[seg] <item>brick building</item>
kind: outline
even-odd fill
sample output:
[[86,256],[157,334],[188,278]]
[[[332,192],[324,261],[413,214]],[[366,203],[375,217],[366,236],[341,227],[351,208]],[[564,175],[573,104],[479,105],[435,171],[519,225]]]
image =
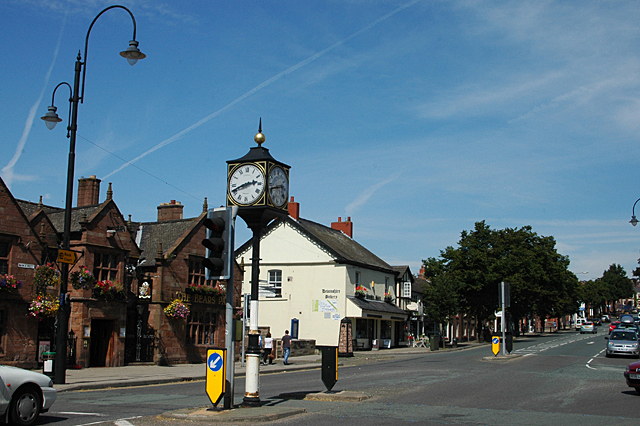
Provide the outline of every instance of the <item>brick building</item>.
[[[207,345],[224,346],[224,295],[213,296],[215,283],[205,281],[201,263],[205,251],[201,244],[206,234],[202,224],[205,214],[189,219],[182,219],[182,204],[172,202],[158,206],[158,222],[140,223],[125,220],[113,199],[113,191],[110,183],[105,201],[99,202],[100,180],[92,176],[78,180],[78,205],[72,209],[71,241],[70,249],[78,253],[78,261],[71,267],[70,272],[89,271],[97,281],[114,286],[113,291],[102,292],[97,289],[69,285],[71,308],[68,355],[70,363],[84,368],[98,366],[119,366],[138,361],[165,363],[203,362]],[[57,248],[62,240],[64,209],[15,199],[0,178],[0,275],[14,275],[23,285],[11,291],[0,288],[0,363],[30,368],[36,368],[44,351],[54,350],[55,317],[34,318],[28,315],[30,303],[37,293],[33,283],[35,267],[51,262],[56,269]],[[180,299],[189,305],[191,312],[187,319],[170,319],[163,310],[174,299]],[[55,298],[60,288],[56,286],[45,289]],[[239,291],[242,275],[238,268],[236,274]],[[192,289],[199,284],[201,289]]]

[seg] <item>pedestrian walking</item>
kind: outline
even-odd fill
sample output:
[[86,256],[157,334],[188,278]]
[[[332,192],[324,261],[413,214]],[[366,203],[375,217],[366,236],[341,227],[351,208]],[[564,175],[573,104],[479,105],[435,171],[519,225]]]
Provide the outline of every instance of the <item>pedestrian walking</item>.
[[263,362],[266,366],[268,359],[268,364],[272,364],[273,362],[272,363],[273,357],[272,359],[273,340],[271,335],[272,334],[268,332],[264,340],[264,347]]
[[291,342],[291,337],[289,334],[289,330],[285,330],[285,334],[282,338],[282,345],[284,356],[284,365],[288,365],[288,359],[290,354]]

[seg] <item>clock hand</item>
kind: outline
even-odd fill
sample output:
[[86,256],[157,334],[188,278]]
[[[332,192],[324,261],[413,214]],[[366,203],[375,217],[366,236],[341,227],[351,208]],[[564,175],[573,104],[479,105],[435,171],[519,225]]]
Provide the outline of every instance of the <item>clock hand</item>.
[[251,181],[249,181],[242,184],[230,191],[234,193],[248,186],[255,185],[253,184],[259,183],[255,180]]

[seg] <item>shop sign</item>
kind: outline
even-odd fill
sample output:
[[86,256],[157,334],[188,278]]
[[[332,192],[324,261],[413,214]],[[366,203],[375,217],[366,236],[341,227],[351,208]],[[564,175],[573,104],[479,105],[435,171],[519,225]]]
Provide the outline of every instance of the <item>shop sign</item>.
[[212,295],[193,293],[176,292],[176,298],[185,303],[201,304],[212,305],[226,305],[226,295]]

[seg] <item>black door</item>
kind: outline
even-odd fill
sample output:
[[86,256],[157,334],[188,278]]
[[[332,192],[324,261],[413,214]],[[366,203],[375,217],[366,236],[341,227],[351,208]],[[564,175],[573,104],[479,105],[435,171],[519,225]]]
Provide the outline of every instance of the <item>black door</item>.
[[90,367],[105,367],[107,364],[107,359],[112,359],[113,345],[113,326],[114,322],[111,320],[100,320],[94,319],[91,323],[90,346]]

